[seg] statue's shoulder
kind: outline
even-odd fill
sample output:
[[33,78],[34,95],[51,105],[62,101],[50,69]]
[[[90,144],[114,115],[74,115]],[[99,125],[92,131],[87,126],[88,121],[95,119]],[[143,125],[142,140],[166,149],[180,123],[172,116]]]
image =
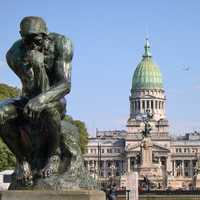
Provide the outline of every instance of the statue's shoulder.
[[58,52],[62,52],[63,54],[63,51],[67,51],[69,55],[70,54],[73,54],[73,45],[71,40],[67,37],[61,34],[56,33],[52,32],[53,33],[49,33],[48,38],[49,36],[50,40],[54,41],[55,45],[56,48]]
[[8,64],[11,63],[15,62],[16,59],[20,59],[18,58],[20,57],[23,46],[23,44],[22,40],[17,40],[11,47],[7,52],[6,55],[6,57]]
[[48,37],[56,42],[65,42],[63,43],[67,42],[71,42],[71,40],[67,37],[64,35],[58,33],[52,32],[50,33],[49,33]]

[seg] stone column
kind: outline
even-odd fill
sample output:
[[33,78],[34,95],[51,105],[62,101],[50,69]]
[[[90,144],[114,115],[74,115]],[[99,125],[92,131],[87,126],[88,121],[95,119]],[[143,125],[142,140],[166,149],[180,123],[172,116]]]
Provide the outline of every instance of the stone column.
[[177,175],[177,160],[174,161],[174,167],[175,165],[174,169],[174,173],[176,177]]
[[192,177],[193,177],[193,173],[192,160],[190,160],[189,163],[189,176]]
[[175,176],[175,162],[176,161],[172,160],[172,175]]
[[103,161],[103,167],[104,171],[103,174],[105,178],[106,176],[106,160]]
[[127,164],[127,170],[129,174],[130,172],[130,157],[128,157]]
[[90,168],[89,164],[89,160],[87,160],[87,170],[88,172]]
[[146,110],[146,100],[144,100],[144,113]]
[[185,164],[183,159],[182,162],[182,176],[185,177]]
[[133,173],[129,173],[131,174],[127,176],[127,189],[129,189],[130,190],[129,197],[130,200],[137,200],[139,199],[138,194],[138,173],[136,172],[131,172]]
[[166,159],[166,167],[167,171],[172,171],[172,162],[170,161],[170,157],[169,155]]
[[119,169],[120,177],[122,174],[123,167],[122,164],[122,160],[119,160]]
[[142,107],[142,100],[140,100],[140,111],[141,113],[143,108]]

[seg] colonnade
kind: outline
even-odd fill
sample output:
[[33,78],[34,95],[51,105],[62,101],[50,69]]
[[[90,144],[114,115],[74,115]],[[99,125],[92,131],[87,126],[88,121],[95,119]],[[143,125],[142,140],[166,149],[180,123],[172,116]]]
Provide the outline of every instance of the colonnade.
[[196,160],[172,160],[172,175],[176,177],[179,176],[187,177],[191,177],[193,176],[195,172]]
[[124,161],[122,160],[101,160],[100,163],[100,168],[99,170],[98,167],[98,160],[85,160],[85,166],[90,173],[91,174],[98,174],[98,172],[100,169],[100,176],[104,177],[113,176],[119,176],[123,174],[124,172]]
[[135,112],[140,111],[138,112],[145,111],[148,109],[157,110],[155,109],[164,110],[164,101],[156,100],[143,100],[139,99],[141,100],[133,100],[132,103],[132,109],[133,113],[135,110]]

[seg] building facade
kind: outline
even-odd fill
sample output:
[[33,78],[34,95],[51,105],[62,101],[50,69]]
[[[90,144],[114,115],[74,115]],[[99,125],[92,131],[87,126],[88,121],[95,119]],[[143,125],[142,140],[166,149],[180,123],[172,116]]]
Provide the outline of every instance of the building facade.
[[[132,81],[131,92],[129,99],[130,103],[130,113],[129,118],[127,121],[127,130],[117,131],[99,131],[97,130],[95,138],[90,138],[85,155],[84,154],[85,165],[92,176],[100,178],[102,181],[106,181],[111,177],[119,180],[121,186],[126,186],[126,183],[123,183],[123,178],[135,170],[139,175],[139,180],[142,185],[144,178],[149,179],[153,187],[163,189],[169,187],[175,188],[192,187],[198,158],[200,157],[200,133],[195,132],[178,138],[172,137],[169,132],[169,123],[165,114],[165,106],[166,100],[162,77],[159,67],[154,62],[150,50],[150,45],[148,39],[146,39],[144,49],[144,54],[141,61],[136,68],[134,72]],[[144,120],[147,112],[151,113],[152,116],[149,122],[151,127],[150,135],[148,138],[144,139],[142,132],[144,129]]]

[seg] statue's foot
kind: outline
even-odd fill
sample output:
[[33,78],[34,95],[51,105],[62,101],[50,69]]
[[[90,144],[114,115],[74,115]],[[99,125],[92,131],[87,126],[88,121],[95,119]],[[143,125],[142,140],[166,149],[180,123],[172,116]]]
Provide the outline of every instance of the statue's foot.
[[29,186],[33,184],[32,178],[33,179],[32,173],[29,163],[26,161],[21,162],[23,163],[17,163],[17,165],[15,171],[16,176],[16,180],[20,182],[24,185]]
[[57,173],[58,173],[59,166],[60,162],[60,157],[58,155],[54,155],[50,157],[47,162],[44,168],[41,170],[40,175],[45,178]]

